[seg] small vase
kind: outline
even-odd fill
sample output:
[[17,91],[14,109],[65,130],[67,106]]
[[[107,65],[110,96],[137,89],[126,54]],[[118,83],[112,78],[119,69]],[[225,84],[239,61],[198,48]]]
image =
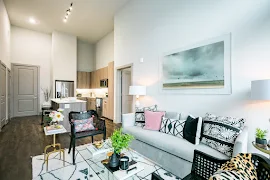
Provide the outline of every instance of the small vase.
[[115,168],[119,166],[119,161],[120,155],[114,152],[110,158],[109,166],[113,168]]

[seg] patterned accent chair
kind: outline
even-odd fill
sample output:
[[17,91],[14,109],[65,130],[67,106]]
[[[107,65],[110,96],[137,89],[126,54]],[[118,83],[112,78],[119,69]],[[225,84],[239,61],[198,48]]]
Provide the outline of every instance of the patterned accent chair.
[[69,113],[69,122],[71,126],[70,140],[70,144],[68,153],[70,153],[72,146],[73,148],[73,163],[75,166],[75,153],[76,139],[79,139],[91,136],[92,138],[92,144],[93,142],[93,136],[100,134],[103,134],[103,138],[105,141],[106,137],[106,130],[105,121],[100,119],[99,118],[97,112],[93,110],[88,110],[90,111],[79,112],[75,112],[73,111]]
[[[194,150],[194,155],[191,173],[184,178],[183,180],[207,180],[228,160],[221,160],[197,150]],[[259,154],[256,154],[252,153],[252,162],[255,167],[257,174],[258,180],[264,180],[269,179],[270,173],[270,160],[263,156]]]

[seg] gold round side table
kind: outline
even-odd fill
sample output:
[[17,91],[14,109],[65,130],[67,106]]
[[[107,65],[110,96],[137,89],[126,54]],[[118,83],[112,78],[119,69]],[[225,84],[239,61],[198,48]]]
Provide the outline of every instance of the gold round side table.
[[254,147],[260,151],[265,153],[269,155],[270,155],[270,148],[269,147],[263,148],[259,147],[254,141],[252,143]]

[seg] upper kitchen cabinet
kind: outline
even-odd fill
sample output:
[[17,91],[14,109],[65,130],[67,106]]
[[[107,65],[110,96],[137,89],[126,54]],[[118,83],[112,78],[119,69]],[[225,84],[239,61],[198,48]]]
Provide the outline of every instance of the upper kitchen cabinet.
[[91,72],[90,79],[91,77],[90,84],[91,89],[97,88],[97,76],[95,75],[97,75],[96,71],[92,71],[94,72]]
[[91,87],[91,74],[90,72],[86,72],[78,71],[77,74],[77,88],[80,89],[90,89]]
[[103,67],[105,68],[101,68],[100,71],[100,78],[101,80],[108,79],[108,67]]
[[100,85],[100,80],[103,80],[108,79],[108,67],[104,67],[104,68],[99,69],[91,72],[90,75],[90,88],[94,89],[95,88],[101,88]]

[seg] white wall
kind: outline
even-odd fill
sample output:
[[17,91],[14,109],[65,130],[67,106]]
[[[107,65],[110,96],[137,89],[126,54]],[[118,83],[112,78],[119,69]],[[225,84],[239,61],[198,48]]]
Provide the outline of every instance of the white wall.
[[95,49],[94,45],[88,43],[81,40],[77,40],[77,70],[80,71],[90,72],[94,70],[95,70]]
[[74,90],[76,89],[77,73],[77,40],[76,36],[69,35],[67,34],[54,31],[52,34],[52,54],[51,69],[51,73],[52,77],[51,77],[53,85],[53,93],[55,93],[54,87],[55,85],[55,80],[65,80],[74,81]]
[[95,47],[96,49],[95,54],[96,52],[96,56],[95,60],[96,64],[96,69],[99,69],[108,66],[108,63],[112,61],[114,61],[114,32],[112,32],[110,33],[97,42]]
[[[164,0],[131,0],[115,17],[114,31],[115,51],[115,66],[122,66],[126,64],[133,63],[133,80],[134,84],[147,86],[147,96],[141,99],[142,104],[149,105],[156,103],[160,109],[171,111],[185,112],[200,116],[204,116],[207,111],[219,115],[225,115],[241,117],[246,117],[249,128],[249,142],[248,147],[250,151],[255,151],[251,144],[254,139],[255,128],[258,127],[270,130],[270,103],[260,102],[252,102],[249,98],[250,84],[252,80],[270,78],[270,10],[270,1],[265,0],[239,1],[216,0],[202,1],[194,0],[186,1]],[[231,58],[232,82],[232,95],[196,95],[164,94],[160,92],[159,63],[163,53],[176,49],[191,45],[198,42],[223,35],[231,32],[232,38]],[[140,64],[139,60],[142,56],[145,62]]]
[[[51,35],[38,32],[21,28],[15,26],[11,26],[11,63],[27,64],[40,66],[40,88],[50,88],[50,68],[51,54],[52,44]],[[44,101],[44,97],[42,92],[40,89],[40,107]]]
[[0,59],[9,69],[10,67],[10,23],[9,19],[5,6],[3,2],[3,0],[0,0]]

